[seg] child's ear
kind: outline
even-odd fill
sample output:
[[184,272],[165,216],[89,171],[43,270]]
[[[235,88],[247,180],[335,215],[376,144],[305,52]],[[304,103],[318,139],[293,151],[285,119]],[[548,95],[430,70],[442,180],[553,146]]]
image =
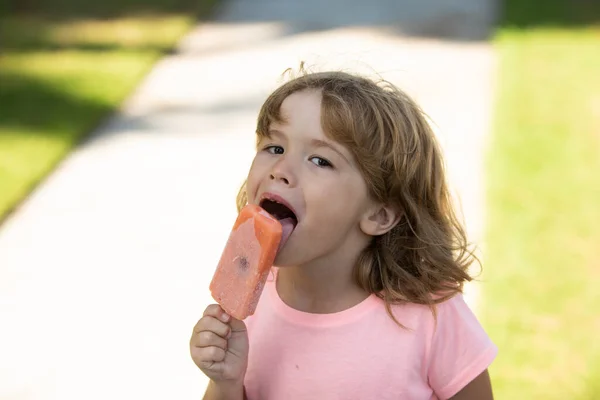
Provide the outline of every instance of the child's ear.
[[402,213],[396,208],[384,205],[380,205],[373,208],[363,216],[360,222],[360,229],[366,234],[372,236],[377,236],[385,234],[396,226],[400,220]]

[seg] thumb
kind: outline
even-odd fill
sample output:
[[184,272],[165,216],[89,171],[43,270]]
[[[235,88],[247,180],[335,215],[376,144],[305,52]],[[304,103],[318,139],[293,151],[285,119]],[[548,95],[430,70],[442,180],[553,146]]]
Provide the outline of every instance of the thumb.
[[248,331],[244,322],[233,317],[231,317],[230,321],[230,325],[232,333],[244,332]]
[[249,348],[249,342],[246,325],[243,321],[232,318],[229,324],[231,331],[231,335],[228,341],[228,351],[240,359],[243,360],[247,359]]

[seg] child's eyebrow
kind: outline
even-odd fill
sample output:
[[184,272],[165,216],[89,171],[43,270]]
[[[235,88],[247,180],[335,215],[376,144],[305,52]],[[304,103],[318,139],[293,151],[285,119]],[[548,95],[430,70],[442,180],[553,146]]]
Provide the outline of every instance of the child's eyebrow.
[[349,165],[353,165],[351,163],[346,156],[333,145],[330,143],[326,141],[318,139],[313,139],[312,138],[311,143],[314,147],[323,147],[331,149],[333,151],[343,158]]
[[272,137],[285,138],[285,134],[282,134],[284,133],[280,131],[275,129],[269,129],[267,133],[267,137]]

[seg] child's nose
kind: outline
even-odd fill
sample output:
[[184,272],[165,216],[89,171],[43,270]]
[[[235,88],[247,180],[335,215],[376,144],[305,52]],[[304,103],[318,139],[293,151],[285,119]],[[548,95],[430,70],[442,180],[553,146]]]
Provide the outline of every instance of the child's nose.
[[278,180],[282,182],[287,185],[291,184],[290,183],[289,179],[283,174],[279,172],[275,172],[270,174],[270,178],[273,180]]
[[296,172],[295,174],[296,165],[294,161],[289,157],[285,157],[281,156],[278,160],[272,167],[270,171],[269,178],[273,181],[289,186],[293,187],[297,184],[296,179],[297,181]]

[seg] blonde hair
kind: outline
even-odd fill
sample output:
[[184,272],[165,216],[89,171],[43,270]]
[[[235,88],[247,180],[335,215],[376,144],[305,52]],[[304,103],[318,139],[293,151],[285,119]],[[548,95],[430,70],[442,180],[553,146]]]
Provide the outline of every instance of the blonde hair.
[[[369,246],[363,250],[355,266],[354,275],[357,284],[367,292],[375,294],[384,300],[389,314],[397,322],[392,314],[390,305],[408,302],[429,305],[435,316],[435,305],[462,291],[464,282],[472,280],[467,271],[476,256],[469,249],[465,231],[453,209],[446,179],[441,151],[434,134],[419,106],[406,94],[384,79],[379,82],[343,72],[329,72],[307,73],[302,70],[301,74],[280,86],[267,98],[259,113],[256,132],[259,140],[268,133],[272,121],[281,121],[280,109],[283,101],[292,93],[304,90],[319,90],[322,95],[322,127],[328,137],[347,147],[357,161],[372,198],[377,201],[394,207],[402,213],[400,221],[389,233],[373,238]],[[240,189],[237,200],[238,211],[248,202],[244,183]]]

